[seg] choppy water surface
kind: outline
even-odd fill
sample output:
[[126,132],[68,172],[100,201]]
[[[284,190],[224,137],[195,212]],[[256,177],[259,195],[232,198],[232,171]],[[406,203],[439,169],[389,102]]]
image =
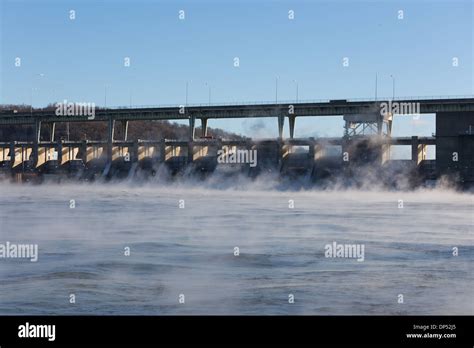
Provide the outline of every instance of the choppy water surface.
[[[331,191],[282,191],[256,187],[246,190],[200,188],[199,184],[135,186],[124,184],[0,185],[0,243],[38,243],[40,259],[35,263],[22,259],[0,259],[0,314],[474,314],[474,286],[473,195],[440,190],[407,192]],[[365,260],[324,258],[324,246],[334,241],[341,243],[356,243],[365,245]],[[185,294],[185,304],[178,304],[178,294]],[[76,294],[76,304],[69,304],[70,293]],[[452,247],[459,247],[459,257],[452,256]],[[397,304],[398,294],[404,294],[404,304]],[[131,247],[131,256],[124,256],[124,247]],[[289,294],[296,296],[293,304],[288,303]],[[288,207],[288,200],[294,200],[294,210]],[[234,256],[234,247],[240,248],[240,256]],[[75,200],[76,208],[70,209],[70,200]],[[185,208],[179,209],[179,200],[184,200]],[[398,208],[399,200],[403,200],[403,208]]]

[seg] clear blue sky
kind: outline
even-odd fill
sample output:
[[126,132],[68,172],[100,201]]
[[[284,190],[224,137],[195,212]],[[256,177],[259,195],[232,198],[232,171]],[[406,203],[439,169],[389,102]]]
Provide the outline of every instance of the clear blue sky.
[[[395,96],[441,96],[474,94],[473,57],[473,0],[425,1],[298,1],[242,0],[136,1],[1,0],[1,42],[0,103],[31,103],[38,107],[61,100],[93,102],[102,106],[107,85],[107,106],[129,105],[131,95],[132,105],[184,104],[186,81],[189,81],[188,103],[208,103],[208,85],[213,103],[223,102],[275,100],[275,80],[278,75],[278,100],[295,100],[297,80],[300,100],[374,97],[375,74],[378,74],[378,96],[392,96],[392,74],[395,78]],[[342,132],[340,120],[319,120],[299,118],[297,122],[296,135],[333,135]],[[217,126],[244,133],[258,128],[276,134],[276,123],[272,120],[233,120],[229,121],[211,121],[210,126]],[[404,131],[411,132],[413,127],[420,127],[420,133],[430,133],[434,128],[408,123]],[[76,20],[69,20],[69,10],[76,10]],[[131,67],[124,67],[124,57],[130,57]],[[15,67],[15,57],[21,57],[21,67]],[[239,57],[241,67],[234,67],[234,57]],[[349,67],[343,67],[343,57],[349,57]],[[185,11],[185,21],[178,18],[180,9]],[[294,10],[294,20],[288,18],[288,10]],[[453,57],[458,57],[459,66],[453,67]],[[403,10],[404,19],[398,19],[399,10]]]

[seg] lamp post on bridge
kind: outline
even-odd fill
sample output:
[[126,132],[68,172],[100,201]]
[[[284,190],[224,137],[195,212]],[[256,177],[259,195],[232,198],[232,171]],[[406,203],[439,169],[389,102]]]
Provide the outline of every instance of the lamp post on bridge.
[[186,81],[185,97],[185,107],[187,107],[188,103],[188,95],[189,83],[192,83],[192,80],[188,80],[190,81]]
[[297,80],[293,80],[293,81],[296,85],[296,103],[298,103],[298,99],[299,85]]
[[104,108],[107,109],[107,90],[108,84],[105,84],[104,87]]
[[34,87],[32,87],[30,91],[30,112],[32,116],[33,113],[33,92],[38,90],[38,88]]
[[278,104],[278,88],[279,76],[276,76],[275,83],[275,96],[276,104]]
[[[32,88],[31,86],[30,97],[30,112],[32,116],[33,110],[33,92],[39,90],[39,88],[33,86]],[[40,79],[44,77],[46,75],[43,73],[38,73],[33,76],[37,77],[41,78]],[[34,82],[33,83],[34,85]]]
[[211,104],[211,85],[207,82],[205,82],[205,85],[208,86],[208,103],[210,107]]
[[389,76],[392,78],[392,100],[394,100],[395,96],[395,77],[392,75]]

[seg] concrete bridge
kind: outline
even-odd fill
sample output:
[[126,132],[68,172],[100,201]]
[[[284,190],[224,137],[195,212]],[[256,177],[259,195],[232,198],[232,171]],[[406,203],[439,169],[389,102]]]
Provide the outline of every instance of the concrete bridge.
[[[219,164],[218,151],[234,153],[239,150],[256,150],[258,154],[258,168],[247,168],[252,174],[269,168],[282,172],[310,172],[316,176],[329,168],[336,171],[356,165],[375,164],[385,166],[390,165],[390,148],[394,145],[411,146],[410,166],[420,167],[426,178],[435,179],[447,174],[462,183],[474,183],[474,98],[427,98],[386,101],[369,101],[332,100],[307,103],[295,103],[232,105],[200,105],[139,108],[119,108],[97,109],[92,120],[90,115],[57,116],[54,110],[34,110],[29,113],[21,113],[11,110],[0,113],[0,125],[28,125],[33,127],[35,136],[32,142],[20,142],[0,143],[0,167],[6,173],[26,173],[47,174],[61,172],[77,172],[85,169],[105,177],[119,173],[130,176],[138,169],[148,168],[153,171],[157,164],[165,164],[174,174],[191,165],[194,169],[203,172],[212,172]],[[274,117],[279,131],[278,139],[255,141],[251,140],[195,139],[196,119],[200,120],[203,135],[207,135],[207,127],[209,119],[244,118]],[[184,120],[189,120],[189,139],[153,141],[146,140],[127,141],[128,121],[143,120]],[[340,138],[295,139],[295,126],[297,117],[337,116],[345,116],[344,136]],[[432,137],[417,137],[395,138],[391,136],[393,115],[403,115],[412,105],[419,114],[436,114],[436,134]],[[108,128],[107,138],[102,141],[69,142],[56,140],[54,134],[56,124],[62,122],[107,122]],[[430,145],[436,146],[436,160],[426,161],[426,148]],[[290,138],[283,139],[283,129],[288,119]],[[51,138],[42,139],[42,130],[48,126]],[[114,138],[116,127],[121,127],[122,140]],[[330,152],[331,147],[339,148],[335,155]],[[399,109],[394,111],[393,105]]]

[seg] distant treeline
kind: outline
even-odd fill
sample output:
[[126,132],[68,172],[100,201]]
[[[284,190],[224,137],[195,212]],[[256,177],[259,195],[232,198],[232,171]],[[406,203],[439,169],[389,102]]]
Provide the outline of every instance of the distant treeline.
[[[147,140],[154,140],[171,139],[186,140],[189,136],[189,126],[167,121],[148,121],[130,121],[128,127],[128,140],[133,141],[138,139]],[[55,140],[61,139],[74,141],[81,140],[107,140],[107,124],[104,122],[87,121],[89,122],[70,122],[68,127],[68,122],[57,123],[55,127]],[[0,126],[0,142],[19,141],[31,141],[33,138],[33,128],[30,126],[15,126]],[[233,139],[245,139],[245,137],[216,128],[208,128],[207,135],[216,138]],[[0,110],[16,110],[19,112],[27,112],[31,110],[30,105],[0,105]],[[120,122],[117,121],[114,138],[117,140],[123,139],[123,135],[121,131]],[[51,138],[49,128],[44,126],[41,131],[41,136],[42,140],[48,140]],[[196,127],[195,134],[196,138],[201,137],[201,128]],[[54,108],[54,105],[51,104],[41,110]],[[199,121],[196,121],[197,126],[200,126]]]

